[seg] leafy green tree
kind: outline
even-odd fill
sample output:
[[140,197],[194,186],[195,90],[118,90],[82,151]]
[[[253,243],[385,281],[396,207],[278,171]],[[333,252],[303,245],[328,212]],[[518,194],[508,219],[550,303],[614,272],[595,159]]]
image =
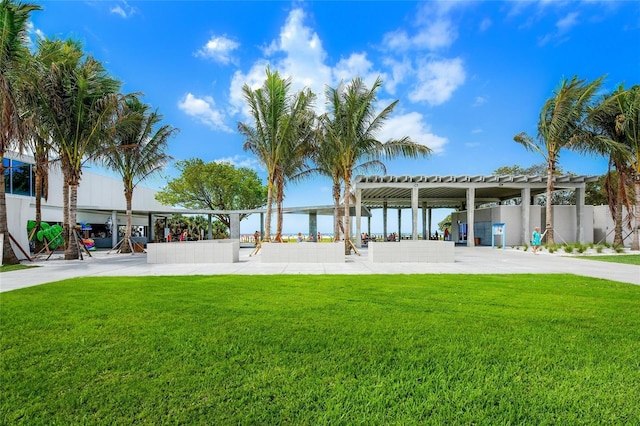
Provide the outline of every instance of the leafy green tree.
[[[266,189],[255,171],[247,168],[236,168],[232,164],[224,162],[213,162],[205,163],[200,159],[189,159],[176,162],[176,167],[180,172],[180,176],[172,180],[156,194],[156,199],[164,204],[173,205],[179,205],[192,209],[227,210],[248,210],[264,207],[266,200]],[[228,229],[230,225],[230,215],[220,213],[215,215]],[[249,215],[243,214],[239,216],[241,220]]]
[[0,7],[0,234],[4,235],[2,264],[18,264],[19,260],[13,251],[8,234],[7,209],[6,205],[4,171],[4,155],[17,142],[23,140],[22,123],[22,116],[19,104],[19,87],[22,83],[26,65],[30,55],[25,42],[27,33],[27,25],[31,12],[42,9],[38,5],[7,0],[0,0]]
[[[299,153],[299,148],[304,148],[300,142],[306,140],[309,134],[309,121],[315,96],[310,90],[304,90],[291,95],[291,80],[282,78],[277,71],[273,73],[267,66],[265,82],[262,87],[254,90],[246,84],[243,87],[243,96],[249,107],[253,120],[253,125],[238,122],[238,130],[245,138],[244,149],[254,154],[265,167],[267,171],[267,192],[264,241],[270,241],[272,208],[275,200],[280,208],[284,195],[284,185],[286,177],[295,173],[295,164],[303,160],[304,154]],[[282,209],[278,208],[278,225],[282,224]]]
[[581,131],[584,127],[588,109],[595,94],[601,85],[603,77],[589,83],[584,80],[579,80],[576,75],[571,81],[563,79],[553,95],[544,103],[539,118],[537,140],[535,140],[523,132],[514,136],[514,140],[522,145],[528,150],[539,153],[544,157],[547,167],[547,181],[546,226],[547,243],[553,245],[554,241],[552,210],[552,194],[554,190],[554,179],[561,149],[570,149],[580,152],[597,151],[597,148],[580,138]]
[[[493,171],[493,175],[525,175],[529,176],[538,175],[546,175],[547,171],[547,167],[545,163],[540,163],[525,168],[519,165],[505,166],[500,167]],[[561,173],[558,167],[555,173]]]
[[[327,87],[326,96],[329,110],[321,122],[324,133],[323,143],[327,143],[333,146],[325,152],[331,153],[336,156],[331,162],[342,182],[344,190],[343,198],[344,206],[344,217],[349,219],[351,181],[356,164],[362,161],[374,161],[383,158],[393,158],[401,156],[412,158],[428,156],[431,152],[430,148],[412,141],[408,136],[383,142],[379,141],[376,136],[398,103],[397,99],[378,112],[376,108],[377,92],[383,83],[379,77],[369,90],[361,79],[357,78],[346,85],[341,84],[336,88]],[[349,254],[351,250],[350,243],[350,220],[345,220],[344,228],[345,242],[345,253]]]
[[125,253],[131,252],[133,248],[129,246],[132,230],[132,203],[133,193],[136,186],[151,175],[161,170],[172,159],[166,152],[169,140],[178,130],[168,125],[161,125],[162,117],[157,111],[151,111],[151,107],[141,102],[135,94],[120,99],[122,103],[118,113],[118,122],[112,139],[108,141],[107,148],[99,155],[101,160],[106,167],[118,173],[123,181],[127,215],[124,239],[120,250]]

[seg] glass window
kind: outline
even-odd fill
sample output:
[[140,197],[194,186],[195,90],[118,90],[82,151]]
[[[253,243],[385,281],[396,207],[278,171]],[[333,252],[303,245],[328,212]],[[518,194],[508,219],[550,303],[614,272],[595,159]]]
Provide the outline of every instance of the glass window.
[[31,165],[29,164],[13,160],[12,163],[12,192],[13,194],[30,196],[31,194],[32,181],[31,176]]
[[6,158],[3,158],[4,175],[5,193],[10,193],[10,181],[11,183],[10,174],[10,160]]

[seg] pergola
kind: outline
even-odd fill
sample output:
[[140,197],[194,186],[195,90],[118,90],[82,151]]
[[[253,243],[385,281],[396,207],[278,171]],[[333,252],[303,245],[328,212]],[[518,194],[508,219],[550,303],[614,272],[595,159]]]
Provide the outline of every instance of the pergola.
[[[467,219],[469,226],[467,237],[467,246],[474,246],[473,224],[475,207],[482,204],[493,203],[499,204],[515,198],[521,198],[522,230],[523,241],[528,241],[532,197],[546,192],[547,176],[506,175],[472,176],[364,176],[360,175],[355,178],[352,193],[355,199],[355,212],[357,245],[361,246],[361,211],[363,207],[369,210],[382,208],[385,236],[387,227],[387,209],[403,209],[410,208],[412,212],[412,239],[418,239],[418,209],[422,208],[423,233],[425,229],[427,211],[434,208],[455,208],[467,211]],[[562,175],[554,177],[554,190],[574,190],[576,194],[576,221],[579,234],[582,230],[586,183],[597,180],[597,176]],[[579,235],[578,239],[582,242],[583,236]]]

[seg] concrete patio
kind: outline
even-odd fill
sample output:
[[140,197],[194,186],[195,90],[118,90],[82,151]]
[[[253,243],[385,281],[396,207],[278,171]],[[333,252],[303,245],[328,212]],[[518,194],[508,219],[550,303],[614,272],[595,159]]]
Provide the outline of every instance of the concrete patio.
[[226,274],[249,275],[282,274],[534,274],[539,273],[550,274],[565,273],[604,279],[640,285],[640,267],[636,266],[582,259],[558,253],[550,254],[546,251],[534,256],[532,252],[509,248],[505,249],[493,249],[489,247],[455,247],[455,263],[373,263],[369,261],[366,247],[360,251],[361,256],[352,254],[346,257],[346,263],[261,263],[260,255],[250,256],[253,250],[249,248],[240,248],[239,262],[223,264],[147,264],[146,254],[109,254],[105,251],[94,252],[83,260],[66,261],[61,259],[63,253],[55,254],[49,261],[41,260],[24,263],[36,265],[41,267],[0,273],[0,292],[8,291],[76,277],[188,275],[211,275]]

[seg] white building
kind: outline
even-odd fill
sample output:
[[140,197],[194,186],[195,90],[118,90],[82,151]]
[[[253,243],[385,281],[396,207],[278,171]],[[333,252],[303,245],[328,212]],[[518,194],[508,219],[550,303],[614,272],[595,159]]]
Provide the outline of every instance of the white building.
[[[113,247],[117,241],[119,227],[126,225],[126,204],[122,180],[92,173],[90,168],[84,168],[78,189],[77,218],[78,223],[90,224],[92,229],[88,233],[95,241],[97,247]],[[8,229],[10,234],[19,246],[12,242],[14,250],[19,259],[25,259],[24,251],[28,253],[29,245],[27,230],[27,221],[35,219],[35,191],[33,158],[11,153],[4,158]],[[155,198],[156,191],[138,185],[134,190],[132,203],[133,219],[133,228],[145,242],[152,232],[152,217],[149,211],[166,211],[172,208],[158,202]],[[48,198],[42,200],[41,212],[43,221],[50,224],[61,223],[63,218],[63,204],[62,191],[63,177],[59,166],[54,162],[49,169],[48,186]]]

